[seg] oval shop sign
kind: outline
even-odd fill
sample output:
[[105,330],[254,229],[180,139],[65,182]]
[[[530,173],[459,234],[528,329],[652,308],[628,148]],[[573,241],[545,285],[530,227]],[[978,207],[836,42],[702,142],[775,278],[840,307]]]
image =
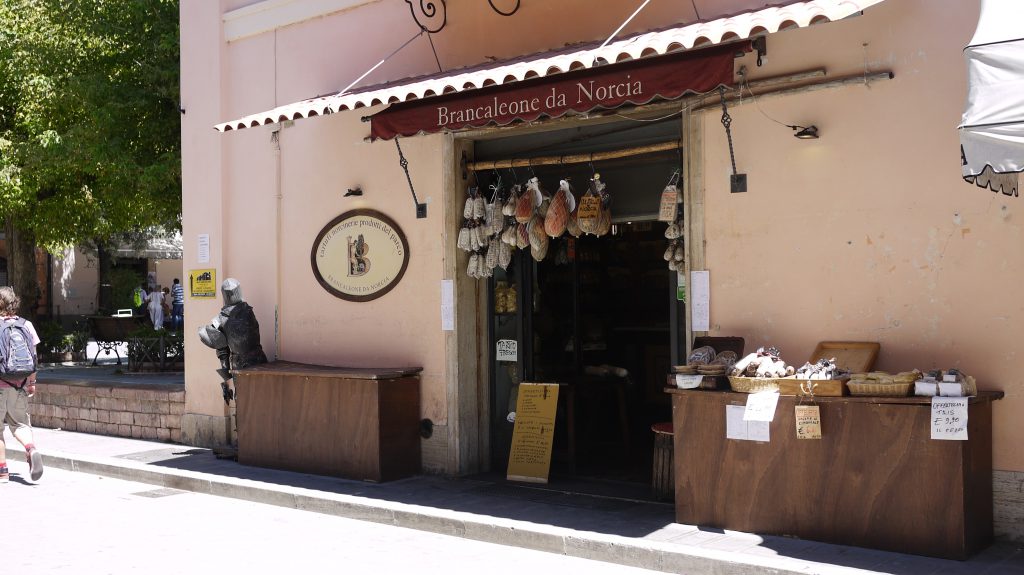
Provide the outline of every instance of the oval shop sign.
[[318,234],[311,253],[311,264],[316,279],[328,292],[344,300],[361,302],[376,299],[389,291],[400,281],[406,270],[409,259],[408,243],[401,230],[393,220],[378,211],[366,209],[358,209],[344,213],[330,221]]

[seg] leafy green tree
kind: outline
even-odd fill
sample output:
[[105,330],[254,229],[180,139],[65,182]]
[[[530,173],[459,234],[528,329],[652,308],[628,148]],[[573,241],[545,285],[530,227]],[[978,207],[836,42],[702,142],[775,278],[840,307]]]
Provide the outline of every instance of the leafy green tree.
[[[22,293],[35,289],[34,245],[54,251],[75,245],[91,245],[99,255],[101,285],[109,285],[110,253],[108,247],[131,235],[153,229],[180,229],[181,206],[178,0],[3,0],[0,4],[0,217],[6,222],[10,272],[16,288]],[[100,288],[100,308],[110,307],[110,293]]]

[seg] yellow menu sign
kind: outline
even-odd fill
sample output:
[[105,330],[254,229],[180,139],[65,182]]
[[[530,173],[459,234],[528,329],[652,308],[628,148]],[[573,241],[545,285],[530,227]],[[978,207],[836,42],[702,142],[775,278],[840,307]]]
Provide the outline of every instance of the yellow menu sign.
[[216,282],[216,269],[195,269],[189,271],[189,289],[190,297],[195,298],[215,298],[217,289]]
[[548,483],[559,386],[554,384],[522,383],[519,387],[516,409],[516,416],[507,473],[507,480],[539,483]]

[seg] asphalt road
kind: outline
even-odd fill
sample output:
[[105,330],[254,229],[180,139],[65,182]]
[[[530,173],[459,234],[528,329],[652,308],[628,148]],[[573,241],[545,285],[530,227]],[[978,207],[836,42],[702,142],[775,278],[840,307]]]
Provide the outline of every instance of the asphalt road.
[[3,571],[20,575],[44,573],[104,574],[259,573],[372,573],[423,573],[511,575],[570,573],[637,575],[656,572],[447,536],[218,497],[156,487],[150,485],[49,468],[37,486],[26,481],[27,465],[19,458],[10,459],[11,483],[0,485],[0,513],[6,526],[0,544],[4,552]]

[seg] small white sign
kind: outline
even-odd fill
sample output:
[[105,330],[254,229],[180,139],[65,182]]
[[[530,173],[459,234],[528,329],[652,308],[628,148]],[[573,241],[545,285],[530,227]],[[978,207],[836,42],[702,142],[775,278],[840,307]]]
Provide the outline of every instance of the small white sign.
[[497,341],[497,350],[496,361],[517,362],[517,341],[509,339],[502,339]]
[[691,271],[690,286],[691,308],[692,318],[691,327],[692,331],[709,331],[710,327],[709,283],[709,271]]
[[773,421],[779,397],[779,393],[777,390],[754,393],[749,395],[746,404],[743,417],[744,421],[752,421],[769,422]]
[[770,442],[769,426],[769,422],[755,421],[744,421],[744,414],[746,407],[741,405],[726,405],[726,439],[747,440],[765,442]]
[[693,389],[699,387],[702,382],[704,375],[692,375],[676,374],[675,379],[676,387],[680,389]]
[[733,405],[726,405],[726,439],[747,440],[747,423],[743,418],[745,406]]
[[770,423],[763,421],[751,421],[747,423],[748,440],[760,442],[770,442]]
[[441,281],[441,319],[443,331],[454,331],[454,280],[445,279]]
[[968,440],[967,428],[968,420],[968,398],[964,397],[951,398],[947,397],[931,397],[931,440]]
[[210,262],[210,239],[209,234],[198,234],[197,247],[198,264],[205,264]]

